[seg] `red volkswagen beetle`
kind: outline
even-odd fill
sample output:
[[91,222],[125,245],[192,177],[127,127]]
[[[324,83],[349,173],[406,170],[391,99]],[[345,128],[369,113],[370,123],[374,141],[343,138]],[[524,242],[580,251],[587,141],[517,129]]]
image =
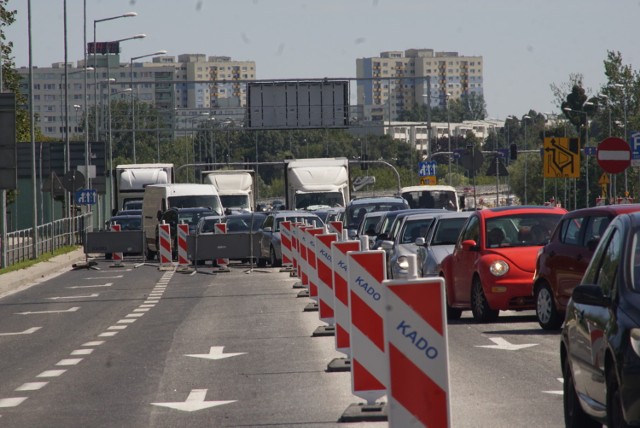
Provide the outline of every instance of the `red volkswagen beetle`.
[[449,319],[459,319],[462,311],[471,309],[474,319],[478,322],[489,322],[497,320],[500,310],[529,310],[535,307],[532,290],[536,259],[538,251],[547,241],[560,219],[567,212],[564,208],[539,206],[511,206],[475,211],[466,222],[459,236],[453,252],[442,261],[440,275],[445,278],[447,294],[447,313]]

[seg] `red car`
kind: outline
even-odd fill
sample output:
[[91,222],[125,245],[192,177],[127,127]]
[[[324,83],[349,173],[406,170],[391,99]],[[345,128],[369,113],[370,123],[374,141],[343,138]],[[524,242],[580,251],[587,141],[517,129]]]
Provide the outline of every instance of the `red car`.
[[538,206],[511,206],[476,211],[469,217],[460,234],[452,254],[448,255],[441,263],[441,274],[445,279],[447,294],[447,309],[448,319],[459,319],[462,311],[471,309],[475,320],[479,322],[491,322],[496,320],[500,310],[529,310],[535,307],[532,291],[535,264],[538,251],[548,240],[552,232],[561,218],[567,211],[562,208]]
[[580,282],[593,254],[595,248],[604,231],[612,220],[619,214],[640,211],[640,204],[622,204],[585,208],[572,211],[566,214],[554,232],[549,242],[539,252],[537,259],[533,293],[536,303],[536,316],[541,327],[546,330],[554,330],[560,328],[565,317],[565,310],[573,290]]

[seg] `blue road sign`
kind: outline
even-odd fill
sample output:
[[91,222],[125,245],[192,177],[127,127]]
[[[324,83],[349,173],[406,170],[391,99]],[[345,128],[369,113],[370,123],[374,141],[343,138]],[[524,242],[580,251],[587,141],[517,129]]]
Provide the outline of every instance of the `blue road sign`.
[[436,174],[436,162],[434,161],[423,161],[418,163],[418,173],[420,177],[431,176],[435,176]]
[[498,155],[499,157],[503,158],[507,158],[509,155],[509,149],[497,149]]
[[584,150],[584,154],[587,156],[596,156],[597,152],[597,147],[591,146],[587,146],[582,150]]
[[97,198],[97,191],[94,189],[81,189],[75,192],[75,203],[79,205],[92,205],[96,204]]

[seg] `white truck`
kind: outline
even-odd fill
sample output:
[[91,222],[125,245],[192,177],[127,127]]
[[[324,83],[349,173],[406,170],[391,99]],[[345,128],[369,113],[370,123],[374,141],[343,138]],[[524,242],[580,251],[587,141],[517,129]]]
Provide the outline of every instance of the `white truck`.
[[215,170],[211,171],[202,171],[202,183],[207,184],[213,184],[216,188],[223,206],[226,212],[251,212],[255,211],[256,205],[255,196],[256,198],[254,174],[256,173],[252,170]]
[[310,210],[329,207],[345,207],[350,200],[349,166],[347,158],[314,158],[312,159],[297,159],[285,161],[285,175],[286,207],[293,210],[306,209]]
[[461,211],[457,192],[454,187],[446,185],[420,185],[416,186],[402,187],[400,194],[409,204],[409,208],[427,208],[442,209],[452,211]]
[[169,184],[174,182],[174,168],[173,164],[167,163],[127,164],[116,166],[115,180],[117,199],[116,205],[113,210],[114,212],[125,209],[141,209],[145,188],[147,185],[156,184]]

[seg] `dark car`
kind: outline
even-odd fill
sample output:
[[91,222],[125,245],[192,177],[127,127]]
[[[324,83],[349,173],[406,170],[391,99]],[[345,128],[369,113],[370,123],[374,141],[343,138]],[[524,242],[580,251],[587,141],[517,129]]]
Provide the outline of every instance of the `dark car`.
[[567,211],[561,208],[537,206],[514,206],[485,209],[473,212],[461,230],[452,253],[442,260],[440,276],[444,277],[446,286],[447,312],[448,319],[459,319],[462,311],[471,309],[475,322],[493,322],[498,318],[500,310],[529,310],[535,307],[532,294],[533,280],[537,254],[545,242],[533,232],[539,225],[553,229]]
[[407,201],[401,197],[387,196],[381,197],[368,197],[353,199],[347,205],[343,214],[343,222],[345,227],[349,232],[350,236],[354,237],[360,224],[366,213],[378,211],[391,211],[407,209],[409,208]]
[[[118,214],[111,217],[105,224],[105,229],[109,231],[112,230],[112,226],[116,224],[120,226],[120,231],[138,231],[142,229],[142,214],[133,214],[127,213],[125,214]],[[104,257],[108,260],[112,259],[112,253],[106,253]],[[126,253],[123,255],[135,255],[132,253]]]
[[572,211],[564,215],[559,225],[548,238],[548,242],[540,251],[537,258],[533,292],[535,297],[536,305],[536,314],[539,324],[543,329],[552,330],[560,328],[563,320],[565,309],[574,288],[580,281],[589,262],[600,237],[613,218],[622,213],[640,211],[640,204],[625,204],[585,208]]
[[177,224],[187,224],[189,229],[189,234],[195,234],[198,223],[201,217],[208,215],[214,215],[216,213],[205,207],[181,208],[171,207],[160,216],[160,223],[164,222],[170,225],[173,252],[175,257],[177,254]]
[[598,245],[579,285],[575,287],[566,309],[566,316],[561,335],[560,356],[564,382],[564,405],[565,425],[572,428],[599,427],[604,423],[609,427],[621,427],[636,426],[640,423],[640,213],[619,214],[610,224],[602,236]]
[[225,219],[227,233],[240,232],[249,232],[247,231],[255,232],[261,227],[268,214],[263,213],[244,213],[240,214],[235,214],[227,215]]

